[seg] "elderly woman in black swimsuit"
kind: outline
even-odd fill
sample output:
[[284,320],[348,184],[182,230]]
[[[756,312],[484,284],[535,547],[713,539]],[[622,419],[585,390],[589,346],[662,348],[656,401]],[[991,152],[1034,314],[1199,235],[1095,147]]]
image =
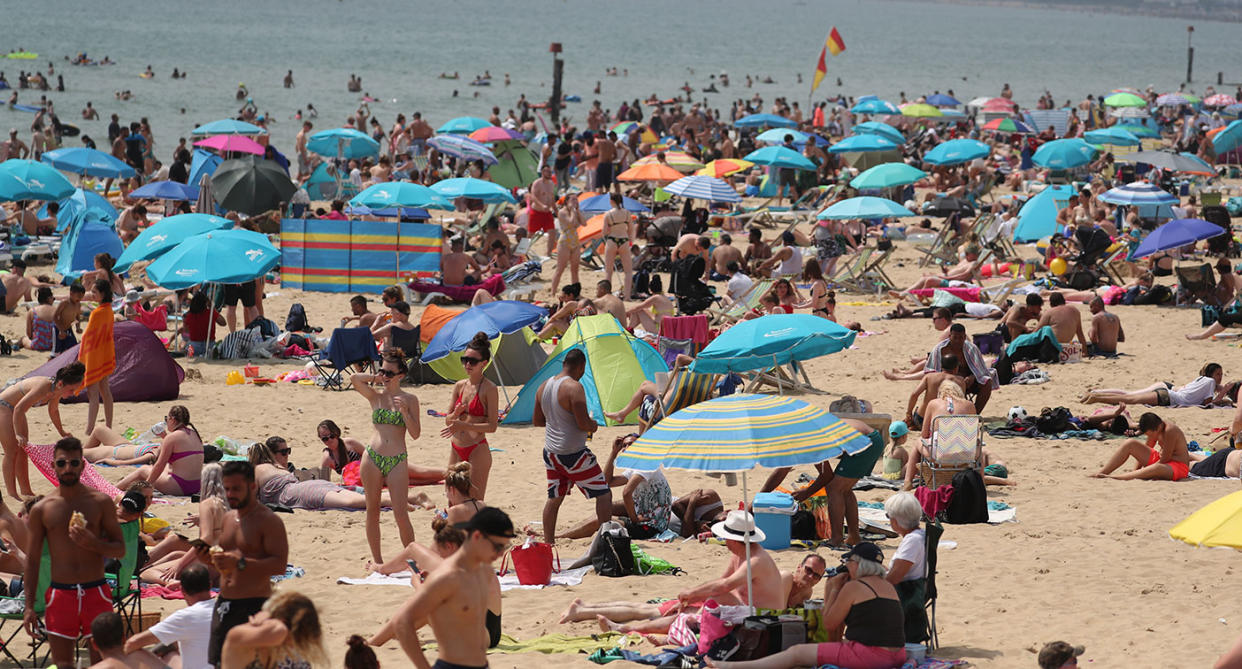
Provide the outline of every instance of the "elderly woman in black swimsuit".
[[30,408],[41,403],[46,403],[49,416],[58,433],[63,437],[71,436],[62,426],[59,411],[59,403],[62,398],[76,394],[80,389],[85,373],[85,365],[76,361],[58,370],[53,377],[31,377],[20,381],[0,391],[0,443],[3,447],[3,478],[6,492],[10,497],[19,498],[18,486],[22,497],[34,497],[29,478],[28,459],[22,450],[28,442],[29,430],[26,414]]

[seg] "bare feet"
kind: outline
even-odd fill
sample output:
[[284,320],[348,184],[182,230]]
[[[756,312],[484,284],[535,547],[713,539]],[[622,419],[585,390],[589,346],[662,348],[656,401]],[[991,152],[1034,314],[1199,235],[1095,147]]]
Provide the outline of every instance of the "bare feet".
[[612,631],[613,632],[623,631],[623,625],[614,622],[601,615],[597,615],[596,619],[602,632],[608,632]]
[[1079,401],[1084,404],[1091,403],[1092,395],[1092,391],[1088,390],[1081,396]]
[[436,506],[425,492],[420,492],[409,500],[411,504],[420,507],[425,510],[432,511],[436,510]]
[[578,617],[579,609],[583,603],[582,598],[575,598],[570,604],[566,610],[562,614],[558,621],[559,624],[564,624],[577,621]]
[[609,412],[605,412],[605,416],[609,419],[619,423],[623,422],[626,415],[618,412],[611,413]]
[[374,562],[368,561],[365,569],[367,573],[379,573],[380,565]]
[[1109,478],[1109,475],[1102,472],[1098,472],[1089,476],[1089,478],[1094,478],[1098,479]]
[[883,375],[886,379],[891,380],[899,380],[897,373],[891,370],[884,370]]
[[641,635],[648,642],[655,646],[665,646],[668,642],[668,636],[664,635],[646,633]]

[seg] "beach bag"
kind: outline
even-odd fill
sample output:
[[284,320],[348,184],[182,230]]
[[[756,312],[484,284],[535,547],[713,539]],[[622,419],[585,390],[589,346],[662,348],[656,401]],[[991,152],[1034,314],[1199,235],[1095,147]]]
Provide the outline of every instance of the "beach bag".
[[1046,407],[1042,409],[1040,416],[1036,418],[1035,423],[1036,428],[1043,434],[1058,434],[1072,428],[1071,423],[1072,413],[1066,407],[1048,408]]
[[714,600],[706,600],[701,608],[699,618],[699,626],[698,651],[701,655],[709,652],[715,642],[719,639],[729,636],[732,626],[722,620],[718,614],[719,607]]
[[791,519],[791,539],[808,540],[815,541],[820,539],[817,532],[817,522],[812,511],[804,509],[799,509],[793,515]]
[[975,345],[979,350],[981,354],[988,355],[998,355],[1003,351],[1004,347],[1003,334],[997,330],[992,332],[973,335],[973,341]]
[[966,469],[955,474],[952,481],[953,494],[943,515],[944,522],[950,524],[988,523],[987,496],[982,476],[978,470]]
[[309,330],[309,325],[304,306],[300,303],[293,303],[290,308],[286,319],[285,330],[291,332],[304,332]]
[[268,338],[277,337],[280,333],[278,326],[274,321],[261,317],[255,319],[245,327],[249,329],[257,329],[262,338]]
[[738,649],[733,660],[756,660],[778,653],[797,644],[807,642],[807,626],[805,621],[797,616],[756,615],[747,617],[741,626],[733,631],[738,641]]
[[[501,575],[507,574],[506,561],[511,561],[519,583],[523,585],[545,586],[549,584],[553,570],[553,549],[552,545],[528,539],[525,544],[511,549],[502,562]],[[556,563],[559,569],[559,556]]]
[[659,575],[668,574],[676,575],[684,573],[682,569],[665,560],[651,556],[643,550],[636,544],[631,542],[631,548],[635,571],[638,575],[648,575],[655,574]]
[[610,521],[601,526],[592,547],[590,555],[591,563],[595,573],[607,577],[621,577],[633,575],[636,571],[631,541],[627,530],[619,523]]

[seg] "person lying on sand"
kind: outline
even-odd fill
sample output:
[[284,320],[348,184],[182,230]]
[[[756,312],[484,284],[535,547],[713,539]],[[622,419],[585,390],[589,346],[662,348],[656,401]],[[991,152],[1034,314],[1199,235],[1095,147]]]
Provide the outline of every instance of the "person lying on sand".
[[895,298],[901,299],[910,295],[915,290],[955,287],[970,287],[975,286],[979,268],[979,251],[977,247],[968,247],[965,253],[965,257],[961,262],[938,275],[925,275],[906,289],[902,291],[890,290],[889,295]]
[[1101,389],[1089,390],[1079,399],[1084,404],[1097,403],[1115,404],[1120,403],[1175,407],[1208,406],[1228,401],[1226,395],[1231,388],[1227,385],[1222,385],[1223,370],[1220,364],[1208,363],[1201,369],[1200,374],[1195,380],[1183,386],[1175,388],[1165,382],[1158,382],[1145,388],[1129,391],[1122,389]]
[[[1180,480],[1189,476],[1190,457],[1186,438],[1181,428],[1170,421],[1163,420],[1156,413],[1148,412],[1140,416],[1138,428],[1147,437],[1146,442],[1136,439],[1128,439],[1122,443],[1101,469],[1093,478],[1111,478],[1119,480]],[[1112,474],[1131,457],[1137,462],[1137,469],[1120,474]]]

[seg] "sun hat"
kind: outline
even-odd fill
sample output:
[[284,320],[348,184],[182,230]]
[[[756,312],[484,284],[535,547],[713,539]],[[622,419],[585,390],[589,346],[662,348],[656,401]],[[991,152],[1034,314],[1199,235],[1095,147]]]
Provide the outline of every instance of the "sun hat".
[[894,421],[889,427],[889,434],[891,439],[897,439],[908,434],[909,430],[907,424],[903,421]]
[[716,537],[727,540],[744,541],[749,540],[752,544],[764,541],[766,537],[762,530],[758,529],[751,514],[743,510],[734,510],[729,512],[725,520],[712,525],[711,530]]

